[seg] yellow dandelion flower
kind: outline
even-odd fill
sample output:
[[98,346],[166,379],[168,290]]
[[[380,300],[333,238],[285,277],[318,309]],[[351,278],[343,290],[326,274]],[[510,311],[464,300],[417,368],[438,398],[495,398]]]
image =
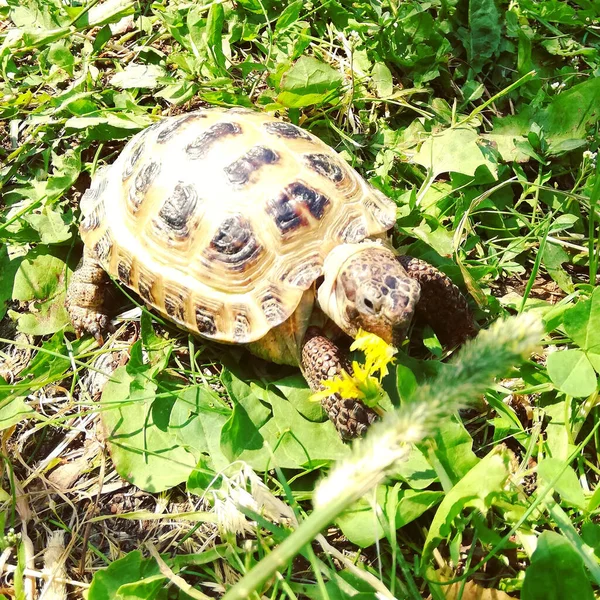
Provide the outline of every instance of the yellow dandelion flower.
[[[360,330],[350,350],[362,350],[365,356],[365,364],[363,365],[356,361],[352,363],[352,375],[343,370],[339,376],[322,382],[324,389],[313,394],[311,398],[316,401],[320,401],[333,394],[338,394],[344,398],[357,399],[363,402],[366,406],[376,407],[384,394],[381,384],[382,379],[388,374],[388,365],[393,362],[397,350],[375,335]],[[380,373],[376,378],[375,373]]]

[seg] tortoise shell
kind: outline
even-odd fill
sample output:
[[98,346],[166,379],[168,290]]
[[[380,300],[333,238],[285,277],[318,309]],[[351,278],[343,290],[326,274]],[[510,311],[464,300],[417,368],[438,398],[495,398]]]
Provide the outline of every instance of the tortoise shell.
[[325,256],[340,243],[354,243],[389,229],[395,222],[395,204],[368,184],[337,153],[312,134],[292,124],[261,113],[237,109],[207,109],[162,120],[137,134],[126,146],[114,164],[97,173],[81,204],[83,219],[80,229],[84,243],[92,249],[107,272],[130,288],[168,318],[201,336],[229,343],[246,343],[258,340],[293,314],[305,292],[322,273]]

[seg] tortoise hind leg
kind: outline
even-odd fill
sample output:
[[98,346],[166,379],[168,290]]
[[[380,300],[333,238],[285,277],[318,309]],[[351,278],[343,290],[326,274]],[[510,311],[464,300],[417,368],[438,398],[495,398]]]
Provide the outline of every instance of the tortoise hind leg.
[[442,343],[447,346],[458,346],[477,334],[477,328],[465,297],[456,285],[443,273],[425,261],[407,256],[398,256],[399,260],[409,276],[417,281],[421,287],[421,296],[416,308],[417,317],[430,325]]
[[[315,392],[323,390],[322,381],[340,376],[342,369],[352,375],[351,366],[342,352],[331,340],[324,336],[318,327],[309,327],[304,339],[301,353],[302,371],[311,389]],[[322,405],[343,439],[349,439],[361,436],[365,433],[369,425],[378,418],[377,413],[356,399],[344,399],[338,394],[334,394],[322,400]]]
[[78,337],[85,333],[91,334],[99,343],[103,343],[103,334],[107,331],[109,323],[109,317],[105,308],[107,283],[111,280],[91,251],[85,248],[82,259],[72,276],[67,291],[65,306]]

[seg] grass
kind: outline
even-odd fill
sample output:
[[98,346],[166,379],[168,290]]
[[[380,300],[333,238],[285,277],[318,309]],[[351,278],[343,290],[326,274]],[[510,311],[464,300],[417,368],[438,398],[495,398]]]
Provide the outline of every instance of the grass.
[[[58,597],[116,598],[263,597],[274,598],[471,598],[494,591],[502,598],[595,598],[600,588],[598,377],[600,370],[599,215],[600,10],[595,2],[546,0],[322,1],[239,0],[235,2],[0,0],[0,429],[2,433],[2,563],[4,597],[33,598],[51,586]],[[326,475],[359,463],[388,434],[378,427],[356,449],[342,444],[296,371],[251,359],[241,348],[220,348],[185,334],[149,312],[132,295],[120,295],[117,329],[103,344],[73,336],[63,307],[66,283],[83,250],[77,232],[80,199],[97,169],[112,162],[133,134],[162,117],[210,105],[250,107],[278,115],[317,134],[398,205],[393,245],[442,269],[468,294],[479,324],[497,344],[491,355],[475,344],[450,358],[429,329],[415,330],[384,380],[383,404],[393,421],[417,406],[437,417],[424,435],[402,445],[400,454],[365,487],[350,506],[320,501]],[[509,340],[492,337],[521,321],[493,328],[494,322],[523,312],[542,321],[544,330],[523,360],[508,352]],[[436,394],[450,399],[441,416],[434,411]],[[454,408],[474,396],[476,400],[458,414]]]

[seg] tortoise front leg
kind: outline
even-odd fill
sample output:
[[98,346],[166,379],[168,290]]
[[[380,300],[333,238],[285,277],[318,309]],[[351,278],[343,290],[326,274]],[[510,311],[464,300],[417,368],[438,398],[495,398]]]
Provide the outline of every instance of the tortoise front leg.
[[[324,336],[318,327],[309,327],[303,342],[301,354],[302,371],[311,389],[315,392],[323,390],[322,381],[340,376],[342,369],[352,375],[352,368],[341,350],[328,338]],[[322,400],[322,405],[343,439],[348,439],[362,436],[366,431],[369,425],[378,418],[377,413],[356,399],[344,399],[338,394],[334,394]]]
[[78,337],[85,333],[91,333],[99,343],[103,343],[103,335],[109,327],[109,317],[105,308],[107,285],[111,280],[91,251],[85,248],[82,259],[72,276],[67,291],[65,306]]
[[421,289],[420,299],[416,307],[416,315],[431,326],[444,346],[458,346],[477,334],[477,328],[466,299],[457,286],[443,273],[425,261],[407,256],[399,256],[399,260],[409,276],[419,282]]

